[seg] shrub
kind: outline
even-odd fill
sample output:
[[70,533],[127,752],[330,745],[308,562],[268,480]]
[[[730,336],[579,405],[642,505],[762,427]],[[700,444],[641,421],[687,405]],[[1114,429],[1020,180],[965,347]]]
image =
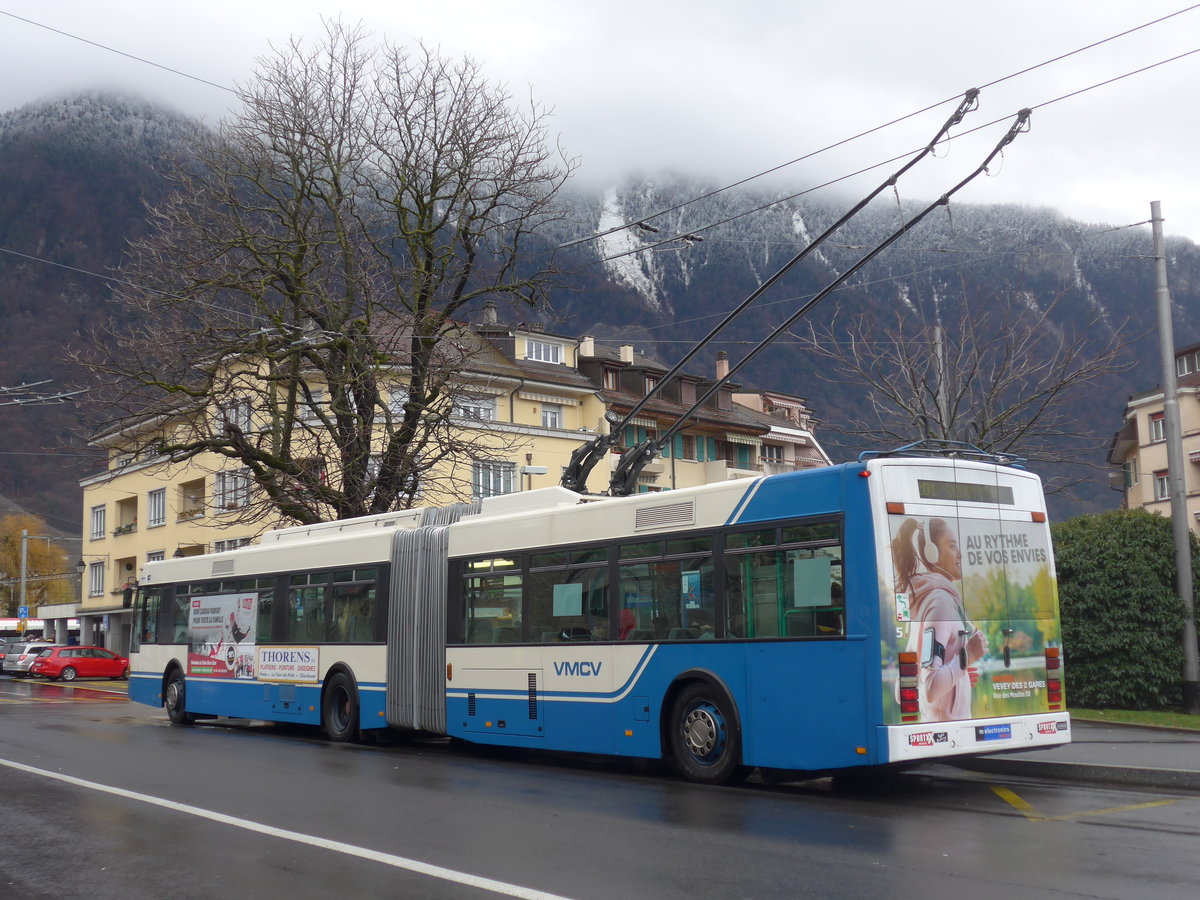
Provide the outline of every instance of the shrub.
[[[1177,706],[1181,702],[1183,604],[1174,591],[1175,562],[1171,519],[1140,510],[1117,510],[1070,519],[1052,527],[1058,577],[1063,634],[1067,697],[1069,704],[1091,708],[1162,709]],[[1191,541],[1193,573],[1200,563],[1200,545],[1193,534]]]

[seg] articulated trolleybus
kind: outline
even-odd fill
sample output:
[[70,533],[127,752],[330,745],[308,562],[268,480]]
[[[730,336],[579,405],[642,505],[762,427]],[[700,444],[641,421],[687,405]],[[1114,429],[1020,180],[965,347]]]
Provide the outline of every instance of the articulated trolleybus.
[[165,709],[175,725],[218,716],[318,724],[332,740],[352,740],[361,730],[392,727],[499,745],[646,758],[670,757],[687,779],[713,783],[733,781],[753,768],[819,773],[951,756],[1048,747],[1071,739],[1063,693],[1057,591],[1043,495],[1038,477],[983,453],[907,450],[865,455],[854,463],[662,493],[596,499],[557,486],[444,509],[423,509],[268,532],[260,544],[222,553],[147,563],[139,583],[130,697]]

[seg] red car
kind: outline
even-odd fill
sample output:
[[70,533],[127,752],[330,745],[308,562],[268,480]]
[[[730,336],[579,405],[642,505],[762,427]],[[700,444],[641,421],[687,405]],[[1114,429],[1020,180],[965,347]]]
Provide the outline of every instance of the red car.
[[92,646],[63,646],[48,649],[35,659],[30,670],[30,674],[68,681],[81,677],[126,678],[129,671],[129,660],[106,649]]

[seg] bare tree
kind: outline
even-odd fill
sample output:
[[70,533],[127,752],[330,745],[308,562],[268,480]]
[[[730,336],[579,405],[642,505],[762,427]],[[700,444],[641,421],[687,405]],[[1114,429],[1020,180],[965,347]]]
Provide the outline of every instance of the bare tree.
[[964,301],[948,323],[930,322],[918,314],[897,312],[893,324],[882,328],[868,315],[834,319],[827,327],[810,324],[807,332],[798,336],[807,349],[826,360],[818,375],[828,383],[862,388],[866,412],[830,426],[848,435],[901,444],[927,439],[967,442],[986,450],[1049,462],[1080,461],[1086,453],[1096,451],[1107,436],[1081,430],[1075,408],[1109,376],[1129,367],[1120,359],[1127,342],[1099,313],[1074,331],[1064,330],[1053,314],[1062,297],[1040,308],[1026,296],[1009,305],[997,300],[980,309]]
[[445,460],[495,451],[496,437],[454,426],[455,398],[475,383],[465,375],[481,346],[455,319],[483,298],[522,305],[543,304],[552,264],[533,262],[526,248],[531,235],[563,214],[556,198],[575,164],[547,139],[547,110],[533,103],[519,111],[504,88],[488,84],[473,60],[447,61],[430,50],[371,45],[361,29],[330,22],[323,43],[310,49],[297,40],[260,62],[256,78],[238,90],[243,108],[213,133],[200,133],[170,171],[175,191],[151,215],[151,234],[132,245],[118,295],[133,318],[107,337],[87,363],[107,389],[104,417],[150,450],[176,462],[212,453],[240,463],[258,487],[258,502],[300,523],[388,511],[411,504],[424,479]]

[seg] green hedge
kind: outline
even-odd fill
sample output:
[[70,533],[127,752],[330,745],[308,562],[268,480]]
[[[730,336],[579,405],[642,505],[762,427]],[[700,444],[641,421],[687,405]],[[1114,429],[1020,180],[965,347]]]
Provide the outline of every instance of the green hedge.
[[[1064,667],[1068,704],[1086,707],[1149,710],[1177,707],[1181,701],[1183,604],[1174,593],[1175,556],[1170,519],[1138,509],[1075,517],[1052,527],[1060,597],[1065,662]],[[1192,534],[1193,573],[1200,571],[1200,545]]]

